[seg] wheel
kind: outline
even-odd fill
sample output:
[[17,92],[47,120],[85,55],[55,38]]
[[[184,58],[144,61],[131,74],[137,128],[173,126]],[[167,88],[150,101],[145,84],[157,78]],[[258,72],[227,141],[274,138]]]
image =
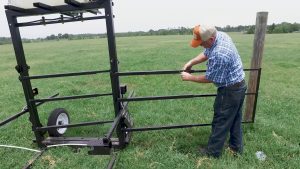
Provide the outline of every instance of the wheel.
[[[128,111],[124,120],[124,122],[122,126],[124,129],[131,128],[134,126],[133,121],[131,118],[130,114],[129,113]],[[129,144],[130,141],[132,136],[132,132],[130,132],[126,131],[125,133],[124,131],[125,137],[125,144]]]
[[[133,132],[129,132],[127,131],[123,134],[125,134],[125,144],[129,144],[131,139],[132,133]],[[125,129],[130,128],[132,128],[132,126],[128,126],[125,124],[123,128]]]
[[[66,110],[62,108],[57,108],[52,111],[48,119],[48,124],[46,125],[50,126],[63,125],[68,125],[70,121],[69,118],[69,116]],[[49,136],[55,137],[59,137],[63,135],[66,132],[67,128],[56,128],[54,129],[50,129],[48,130]]]

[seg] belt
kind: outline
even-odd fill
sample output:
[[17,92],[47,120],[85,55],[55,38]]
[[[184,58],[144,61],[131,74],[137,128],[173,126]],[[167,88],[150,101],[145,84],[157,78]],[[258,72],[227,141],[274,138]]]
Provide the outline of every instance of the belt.
[[245,80],[243,80],[241,81],[236,83],[228,86],[226,87],[231,87],[238,88],[244,85],[245,84]]

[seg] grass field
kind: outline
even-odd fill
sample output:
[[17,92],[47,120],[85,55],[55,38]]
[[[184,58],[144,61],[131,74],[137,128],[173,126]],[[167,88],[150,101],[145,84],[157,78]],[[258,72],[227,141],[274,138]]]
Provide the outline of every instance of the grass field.
[[[210,132],[210,127],[206,127],[134,133],[131,144],[125,149],[118,152],[116,169],[134,169],[155,168],[160,169],[227,168],[299,168],[300,160],[300,75],[300,33],[288,34],[267,35],[263,60],[260,92],[255,123],[243,125],[245,150],[243,155],[235,158],[225,150],[221,159],[211,159],[197,155],[197,148],[201,145],[206,145]],[[109,70],[107,44],[106,39],[91,39],[93,40],[56,41],[24,44],[25,53],[30,70],[30,75],[34,75],[95,70]],[[191,36],[151,36],[149,37],[127,37],[117,39],[117,43],[120,71],[163,70],[179,70],[190,59],[198,54],[202,49],[191,49],[188,44]],[[180,124],[211,123],[213,111],[212,109],[213,98],[139,102],[129,103],[129,110],[134,120],[135,127]],[[189,82],[182,82],[179,75],[161,75],[152,76],[121,77],[121,84],[128,84],[128,90],[134,90],[137,96],[147,96],[215,93],[216,89],[212,84],[197,84]],[[21,84],[18,80],[18,75],[14,68],[16,64],[12,45],[0,45],[0,90],[0,121],[20,111],[25,102]],[[32,81],[32,86],[40,88],[38,98],[44,98],[59,92],[61,96],[111,92],[110,82],[108,74],[48,79]],[[41,121],[45,125],[49,114],[54,108],[63,107],[69,111],[72,123],[100,120],[113,119],[113,109],[111,96],[102,98],[56,102],[50,102],[38,108]],[[33,169],[50,168],[106,168],[110,156],[87,156],[88,149],[82,149],[76,153],[68,147],[50,148],[34,165]],[[0,144],[20,146],[37,149],[36,144],[32,143],[33,135],[27,114],[12,122],[0,128]],[[21,168],[34,156],[34,152],[0,147],[0,169]],[[246,35],[238,33],[230,33],[240,53],[245,68],[249,68],[252,51],[253,35]],[[66,136],[102,137],[107,131],[110,125],[76,128],[71,128],[67,131]],[[265,161],[259,161],[255,155],[255,151],[264,151],[267,157]],[[205,69],[205,64],[203,64],[195,69]]]

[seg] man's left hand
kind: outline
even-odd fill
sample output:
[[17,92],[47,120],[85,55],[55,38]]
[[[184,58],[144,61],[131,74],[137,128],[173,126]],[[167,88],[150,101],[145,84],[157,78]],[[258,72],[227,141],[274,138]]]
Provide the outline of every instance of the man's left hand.
[[192,79],[192,75],[189,73],[185,72],[181,72],[181,77],[183,81],[190,81]]

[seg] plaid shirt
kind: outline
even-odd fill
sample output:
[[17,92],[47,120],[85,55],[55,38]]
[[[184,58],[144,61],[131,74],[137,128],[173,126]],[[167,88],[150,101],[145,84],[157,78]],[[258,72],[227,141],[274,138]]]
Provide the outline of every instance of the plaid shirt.
[[216,39],[214,43],[211,48],[206,48],[204,51],[204,55],[209,58],[208,59],[207,66],[207,70],[205,75],[208,80],[213,81],[216,86],[219,87],[228,86],[236,83],[241,81],[245,78],[245,74],[243,70],[242,62],[237,50],[231,39],[228,35],[223,32],[217,32]]

